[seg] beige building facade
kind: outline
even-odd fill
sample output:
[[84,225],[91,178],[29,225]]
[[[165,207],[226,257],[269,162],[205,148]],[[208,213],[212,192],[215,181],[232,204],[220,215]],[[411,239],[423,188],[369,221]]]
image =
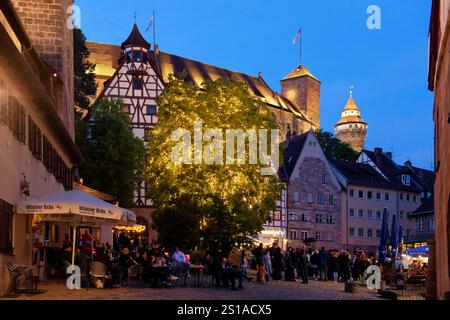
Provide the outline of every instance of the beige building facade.
[[[38,30],[40,26],[49,25],[49,21],[60,26],[66,21],[65,11],[68,4],[64,1],[53,1],[56,3],[29,1],[12,1],[0,1],[0,166],[1,170],[0,197],[0,292],[4,292],[9,281],[6,263],[11,260],[21,264],[31,265],[35,227],[44,227],[34,225],[32,217],[16,214],[13,208],[16,204],[32,197],[39,197],[71,189],[73,176],[77,174],[77,164],[83,160],[73,140],[73,93],[71,89],[73,74],[71,68],[65,69],[64,64],[71,56],[70,52],[55,51],[52,46],[39,45],[39,36],[34,37],[29,31]],[[50,10],[49,5],[58,6],[59,16],[48,16],[39,20],[24,13],[45,15],[44,10]],[[61,33],[46,34],[44,38],[56,42],[63,36],[70,37],[70,33],[60,29]],[[49,226],[47,232],[62,238],[67,230],[57,230]],[[57,60],[61,62],[52,64]]]

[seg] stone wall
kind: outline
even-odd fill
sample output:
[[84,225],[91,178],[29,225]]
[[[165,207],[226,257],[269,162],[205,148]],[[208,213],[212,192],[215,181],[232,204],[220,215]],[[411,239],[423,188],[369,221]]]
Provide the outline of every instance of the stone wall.
[[67,21],[68,17],[67,12],[68,6],[73,5],[73,0],[11,0],[33,44],[34,49],[40,54],[44,61],[52,67],[58,73],[62,80],[63,84],[58,88],[56,96],[57,112],[71,135],[74,136],[74,91],[73,78],[74,74],[73,61],[73,31],[67,27]]
[[366,137],[366,133],[367,133],[365,129],[358,128],[354,128],[352,129],[338,129],[336,132],[336,137],[340,140],[349,144],[355,151],[359,152],[364,149],[365,145]]

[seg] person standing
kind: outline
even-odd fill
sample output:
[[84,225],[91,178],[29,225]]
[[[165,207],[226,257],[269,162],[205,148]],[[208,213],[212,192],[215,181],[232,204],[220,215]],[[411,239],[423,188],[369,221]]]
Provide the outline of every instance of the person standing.
[[272,267],[273,265],[273,272],[272,279],[275,280],[280,281],[282,277],[283,258],[281,250],[279,247],[277,247],[274,254],[273,262]]
[[263,272],[262,268],[264,267],[263,262],[263,258],[264,252],[263,245],[261,242],[260,245],[255,249],[254,249],[253,253],[255,257],[257,265],[257,282],[262,282],[262,272]]
[[265,281],[266,283],[270,282],[270,279],[272,275],[271,260],[270,254],[270,250],[266,250],[264,255],[263,258],[263,262],[265,269]]
[[299,250],[298,255],[297,263],[298,275],[301,279],[302,280],[302,284],[308,284],[307,265],[307,257],[304,250]]
[[328,253],[326,252],[324,247],[322,247],[319,253],[319,264],[320,280],[325,282],[327,281],[328,273]]
[[338,260],[337,251],[333,250],[334,251],[330,251],[329,259],[328,264],[328,270],[334,282],[337,283],[338,281]]

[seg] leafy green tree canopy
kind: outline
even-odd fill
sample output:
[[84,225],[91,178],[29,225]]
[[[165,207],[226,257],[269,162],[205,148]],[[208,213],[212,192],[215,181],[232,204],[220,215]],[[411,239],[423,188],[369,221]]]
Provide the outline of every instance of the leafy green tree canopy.
[[[180,77],[171,79],[163,94],[158,97],[158,124],[151,134],[147,172],[147,180],[150,185],[150,195],[157,207],[171,206],[180,198],[189,197],[197,203],[205,246],[214,246],[222,250],[228,250],[234,243],[245,241],[248,236],[255,237],[262,229],[262,225],[269,219],[269,212],[275,208],[279,188],[276,176],[262,176],[260,171],[262,164],[249,164],[249,160],[243,164],[232,164],[220,159],[225,159],[225,141],[227,129],[266,129],[270,130],[279,128],[271,112],[264,103],[250,95],[246,85],[229,79],[205,82],[201,87],[185,81]],[[172,134],[180,128],[190,132],[190,137],[194,137],[194,127],[200,120],[202,124],[204,133],[208,129],[218,129],[223,135],[205,138],[200,150],[196,149],[189,154],[194,160],[196,153],[209,152],[214,156],[218,156],[218,161],[210,164],[203,162],[178,164],[172,161],[172,151],[179,141],[174,141]],[[210,147],[217,142],[222,146],[222,150]],[[249,159],[248,148],[244,159]]]
[[318,140],[326,156],[331,159],[351,161],[356,161],[359,155],[350,145],[338,139],[331,133],[326,131],[320,130],[316,130],[315,133]]
[[74,62],[74,82],[75,104],[80,107],[87,109],[90,105],[89,96],[96,94],[97,86],[95,79],[95,64],[88,61],[90,53],[86,45],[86,38],[81,29],[74,28],[73,33]]
[[91,115],[93,121],[88,123],[78,119],[76,123],[76,141],[86,160],[84,165],[79,169],[85,185],[118,197],[122,206],[127,207],[133,207],[133,196],[135,185],[142,177],[145,149],[142,141],[134,136],[130,126],[129,115],[122,111],[122,101],[99,100],[92,106]]

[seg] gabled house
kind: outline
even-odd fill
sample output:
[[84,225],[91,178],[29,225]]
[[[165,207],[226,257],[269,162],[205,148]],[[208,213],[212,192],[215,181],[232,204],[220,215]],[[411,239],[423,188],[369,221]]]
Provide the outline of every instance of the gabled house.
[[318,248],[324,247],[328,249],[340,248],[341,238],[341,186],[335,176],[330,164],[323,151],[313,131],[312,130],[299,136],[288,137],[286,143],[283,164],[281,169],[283,178],[286,184],[288,221],[288,245],[297,248],[301,248],[307,243],[311,243],[311,247]]

